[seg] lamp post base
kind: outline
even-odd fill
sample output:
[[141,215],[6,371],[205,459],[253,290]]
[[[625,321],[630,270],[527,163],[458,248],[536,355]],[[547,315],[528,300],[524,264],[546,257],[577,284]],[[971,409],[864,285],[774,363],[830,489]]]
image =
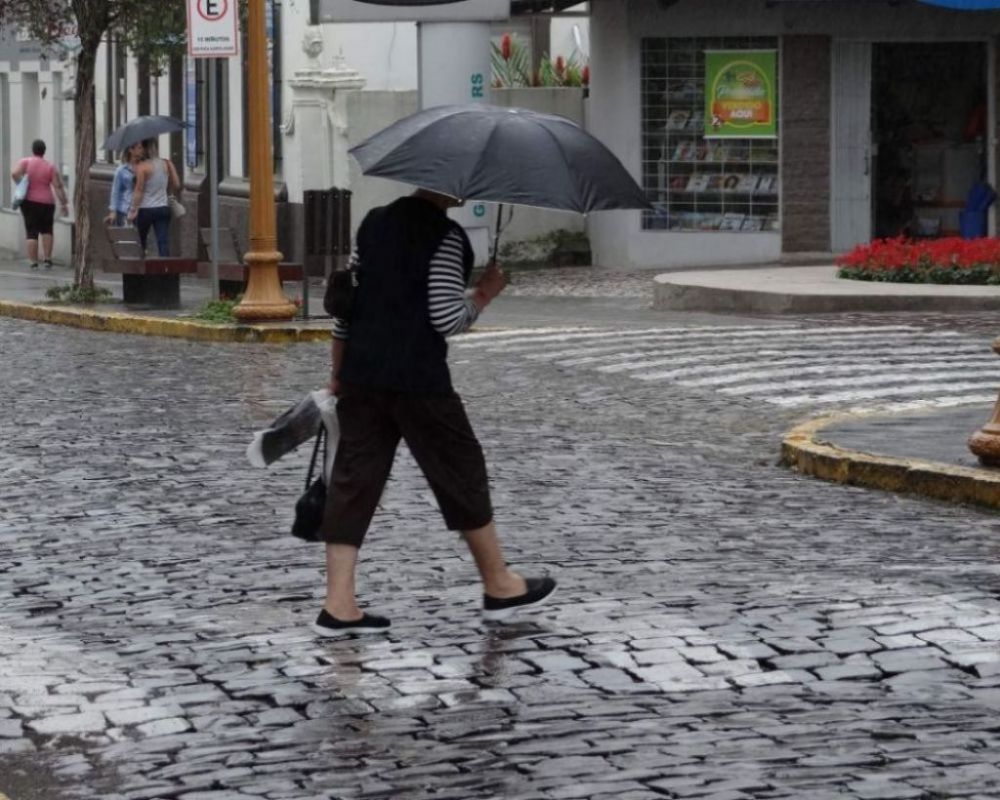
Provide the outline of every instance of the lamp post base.
[[[983,465],[993,467],[1000,466],[1000,397],[997,399],[991,419],[978,431],[971,436],[968,442],[968,447],[978,458]],[[991,344],[994,352],[1000,355],[1000,337]]]
[[993,467],[1000,466],[1000,400],[998,400],[992,420],[971,436],[968,442],[969,449],[975,454],[983,465]]
[[299,309],[283,293],[278,274],[278,264],[282,258],[282,253],[274,252],[253,252],[245,254],[245,261],[249,268],[249,277],[246,291],[242,300],[233,310],[234,316],[241,321],[248,322],[291,320]]

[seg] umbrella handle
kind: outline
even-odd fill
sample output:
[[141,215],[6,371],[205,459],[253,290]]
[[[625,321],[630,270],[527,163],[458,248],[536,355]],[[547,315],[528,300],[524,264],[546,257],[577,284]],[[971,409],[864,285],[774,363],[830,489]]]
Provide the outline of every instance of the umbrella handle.
[[496,264],[498,255],[499,244],[502,231],[501,225],[503,209],[503,204],[498,204],[497,215],[496,228],[492,251],[491,264]]

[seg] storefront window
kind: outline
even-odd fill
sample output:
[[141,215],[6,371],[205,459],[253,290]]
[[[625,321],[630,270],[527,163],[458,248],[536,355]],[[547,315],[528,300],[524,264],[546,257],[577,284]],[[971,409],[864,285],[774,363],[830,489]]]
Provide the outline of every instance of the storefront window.
[[779,40],[769,37],[750,38],[644,38],[642,52],[643,184],[655,208],[643,214],[643,229],[685,232],[754,232],[779,230],[779,169],[777,127],[778,101],[777,70],[773,76],[773,85],[768,87],[772,132],[765,135],[716,137],[706,126],[706,52],[743,50],[776,53]]
[[[877,238],[957,236],[962,235],[962,219],[971,191],[987,176],[986,139],[988,134],[987,47],[983,42],[898,42],[873,45],[872,124],[873,137],[878,146],[872,157],[872,190],[874,198],[874,233]],[[986,236],[987,214],[981,212],[975,218],[966,215],[967,234]]]

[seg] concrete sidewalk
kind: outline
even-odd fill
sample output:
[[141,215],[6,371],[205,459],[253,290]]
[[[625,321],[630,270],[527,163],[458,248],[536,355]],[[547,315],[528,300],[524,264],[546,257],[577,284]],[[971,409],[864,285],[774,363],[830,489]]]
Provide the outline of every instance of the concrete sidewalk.
[[835,266],[791,266],[771,265],[754,268],[703,270],[673,272],[657,275],[654,281],[654,307],[659,310],[751,314],[798,314],[859,312],[931,311],[947,313],[1000,309],[1000,286],[933,285],[871,282],[839,279]]
[[[238,342],[245,341],[282,343],[328,339],[331,323],[322,310],[322,289],[319,282],[311,280],[308,301],[310,319],[297,318],[288,322],[223,325],[200,321],[194,315],[212,298],[209,281],[192,276],[181,276],[181,309],[167,310],[125,306],[122,302],[122,282],[119,276],[95,273],[95,285],[112,293],[112,301],[85,307],[57,304],[47,299],[45,292],[52,286],[63,286],[73,283],[73,270],[57,263],[52,269],[29,270],[26,261],[8,253],[0,253],[0,315],[36,321],[103,331],[182,338],[204,341]],[[289,284],[286,289],[290,296],[303,300],[301,284]]]

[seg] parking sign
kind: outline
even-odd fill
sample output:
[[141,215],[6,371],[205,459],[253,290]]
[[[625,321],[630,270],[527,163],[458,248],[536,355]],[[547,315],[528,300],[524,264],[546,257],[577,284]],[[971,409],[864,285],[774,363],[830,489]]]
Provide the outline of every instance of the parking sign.
[[234,56],[238,54],[238,0],[187,0],[188,38],[188,54],[194,58],[212,58]]

